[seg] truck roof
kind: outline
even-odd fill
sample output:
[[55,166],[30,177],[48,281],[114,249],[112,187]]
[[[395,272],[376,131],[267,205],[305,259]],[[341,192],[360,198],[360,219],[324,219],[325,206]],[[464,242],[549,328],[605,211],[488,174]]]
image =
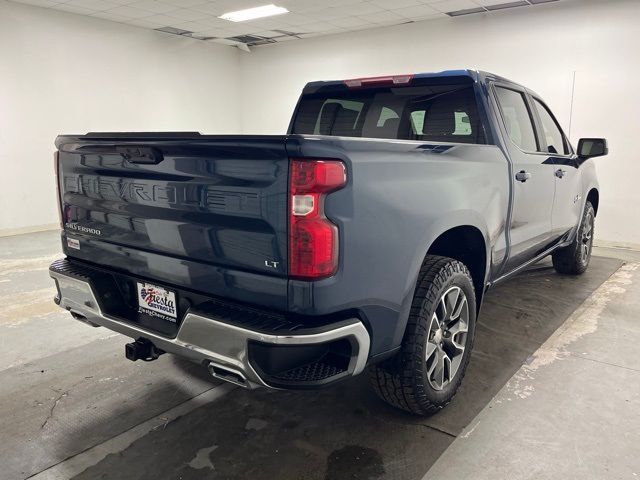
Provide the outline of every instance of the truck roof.
[[324,86],[337,85],[350,81],[361,80],[372,78],[381,78],[406,77],[410,75],[414,79],[449,78],[456,78],[467,77],[471,79],[475,82],[483,82],[488,79],[495,80],[525,88],[521,85],[504,77],[488,72],[475,69],[454,69],[437,72],[426,72],[411,74],[399,74],[384,76],[369,77],[353,79],[349,79],[309,82],[305,88],[316,88]]

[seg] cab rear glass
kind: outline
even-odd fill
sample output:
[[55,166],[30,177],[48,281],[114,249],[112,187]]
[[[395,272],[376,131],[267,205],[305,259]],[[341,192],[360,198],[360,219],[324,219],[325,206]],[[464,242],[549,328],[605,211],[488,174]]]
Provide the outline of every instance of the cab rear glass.
[[480,117],[474,90],[472,84],[433,84],[352,88],[335,85],[303,93],[298,106],[290,132],[296,134],[358,137],[477,144],[486,144],[486,138],[483,123]]

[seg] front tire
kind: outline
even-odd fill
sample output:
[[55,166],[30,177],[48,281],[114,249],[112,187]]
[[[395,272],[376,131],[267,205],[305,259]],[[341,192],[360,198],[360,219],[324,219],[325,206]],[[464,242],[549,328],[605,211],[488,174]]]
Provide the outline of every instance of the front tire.
[[589,265],[593,244],[593,239],[595,212],[591,203],[587,200],[580,225],[576,234],[574,241],[568,246],[555,251],[552,255],[552,259],[553,265],[557,272],[563,274],[576,275],[584,273]]
[[435,256],[427,256],[420,272],[408,322],[400,352],[394,357],[371,368],[371,382],[377,394],[389,404],[418,415],[430,415],[440,410],[452,400],[462,380],[468,364],[474,339],[476,315],[476,302],[473,282],[467,267],[459,261],[450,258]]

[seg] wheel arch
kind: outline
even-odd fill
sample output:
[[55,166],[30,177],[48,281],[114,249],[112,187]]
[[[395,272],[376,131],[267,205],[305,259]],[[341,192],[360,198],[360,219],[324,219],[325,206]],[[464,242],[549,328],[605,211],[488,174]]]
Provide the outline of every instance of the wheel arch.
[[425,256],[432,255],[437,255],[452,258],[461,262],[469,269],[474,285],[476,297],[476,308],[479,310],[484,292],[484,288],[486,280],[488,254],[485,236],[478,227],[471,225],[461,225],[449,229],[441,233],[431,244]]
[[[466,265],[469,269],[473,279],[476,296],[476,314],[480,310],[488,274],[491,257],[491,250],[488,231],[483,217],[477,212],[466,210],[448,211],[435,221],[425,226],[424,235],[419,243],[419,247],[415,250],[411,267],[404,290],[405,294],[403,298],[393,339],[393,345],[400,345],[407,325],[411,307],[418,284],[419,273],[428,255],[437,255],[450,257],[460,261]],[[463,248],[459,249],[462,244]]]

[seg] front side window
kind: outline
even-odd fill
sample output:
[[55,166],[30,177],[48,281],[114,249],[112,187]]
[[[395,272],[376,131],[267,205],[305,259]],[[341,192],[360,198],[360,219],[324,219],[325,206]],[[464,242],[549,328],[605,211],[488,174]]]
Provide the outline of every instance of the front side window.
[[507,88],[496,86],[496,92],[502,113],[507,133],[511,139],[520,149],[530,152],[535,152],[537,149],[537,143],[532,119],[523,93]]
[[546,152],[554,154],[566,154],[570,153],[561,130],[553,117],[547,107],[538,100],[534,98],[534,104],[541,121],[546,141]]
[[440,83],[432,85],[376,87],[351,89],[343,86],[334,86],[304,95],[299,103],[291,133],[426,141],[431,142],[473,143],[486,144],[483,126],[478,109],[473,87],[467,84],[449,85]]

